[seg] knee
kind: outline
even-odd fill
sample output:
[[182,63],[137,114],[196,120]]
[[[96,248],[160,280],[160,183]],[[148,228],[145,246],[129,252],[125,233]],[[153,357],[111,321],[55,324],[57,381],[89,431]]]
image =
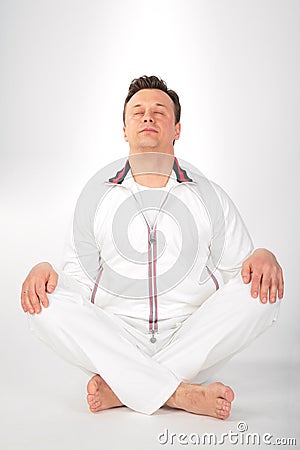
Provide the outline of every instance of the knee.
[[30,330],[38,334],[42,332],[54,330],[63,329],[66,324],[82,313],[82,309],[86,302],[86,297],[82,291],[71,280],[63,274],[63,276],[59,276],[58,283],[54,292],[47,295],[49,302],[48,308],[43,306],[40,313],[32,315],[28,313]]
[[48,330],[55,327],[55,322],[53,314],[52,300],[51,302],[49,298],[49,305],[47,308],[43,307],[42,308],[40,313],[36,314],[29,314],[28,312],[28,318],[29,328],[32,333],[39,336],[43,331]]
[[57,285],[55,289],[51,294],[47,292],[47,296],[49,301],[49,305],[47,308],[43,307],[40,314],[34,315],[37,317],[41,317],[45,318],[45,316],[58,315],[58,316],[67,309],[73,308],[79,305],[83,304],[88,300],[88,296],[87,291],[82,288],[78,283],[65,273],[61,272],[60,271]]
[[246,306],[247,314],[251,314],[252,318],[258,320],[262,320],[266,322],[266,325],[272,325],[277,320],[280,308],[281,300],[279,299],[274,303],[266,302],[268,303],[262,303],[259,297],[255,298],[251,295],[251,285],[246,285],[242,282],[241,289],[244,299],[243,305]]
[[39,336],[47,330],[55,329],[57,325],[61,320],[63,316],[67,297],[67,291],[63,285],[61,281],[59,281],[54,292],[51,294],[46,293],[49,301],[48,307],[41,305],[41,310],[39,313],[31,314],[27,313],[29,326],[30,331]]

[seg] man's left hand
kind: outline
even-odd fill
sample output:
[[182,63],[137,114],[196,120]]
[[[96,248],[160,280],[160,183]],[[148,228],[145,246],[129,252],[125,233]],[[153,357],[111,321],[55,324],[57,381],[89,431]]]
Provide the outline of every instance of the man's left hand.
[[284,289],[284,282],[282,269],[277,260],[274,254],[267,250],[261,248],[254,251],[251,256],[244,261],[241,273],[244,283],[248,284],[252,280],[251,291],[251,297],[256,298],[259,296],[262,303],[267,303],[268,299],[272,303],[276,302],[277,294],[280,299],[283,297]]

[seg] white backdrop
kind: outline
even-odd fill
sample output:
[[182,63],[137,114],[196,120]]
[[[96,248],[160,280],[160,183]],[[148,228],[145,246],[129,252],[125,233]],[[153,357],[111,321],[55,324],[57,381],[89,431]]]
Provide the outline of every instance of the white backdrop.
[[21,366],[24,374],[36,364],[25,318],[19,306],[19,294],[21,282],[32,265],[44,259],[59,264],[67,227],[77,198],[85,182],[104,165],[127,154],[127,145],[122,138],[122,107],[130,81],[140,75],[159,75],[179,94],[182,106],[182,135],[175,148],[177,155],[198,167],[205,175],[218,183],[227,191],[238,207],[249,229],[256,247],[263,246],[275,252],[284,269],[286,282],[286,293],[278,324],[244,352],[241,358],[275,358],[292,363],[298,357],[300,345],[298,280],[299,252],[299,140],[300,69],[299,65],[300,2],[296,0],[153,0],[147,3],[136,0],[106,2],[75,0],[2,0],[0,4],[1,124],[0,146],[1,150],[0,184],[1,206],[1,343],[2,361],[8,369],[1,375],[6,382],[13,380]]

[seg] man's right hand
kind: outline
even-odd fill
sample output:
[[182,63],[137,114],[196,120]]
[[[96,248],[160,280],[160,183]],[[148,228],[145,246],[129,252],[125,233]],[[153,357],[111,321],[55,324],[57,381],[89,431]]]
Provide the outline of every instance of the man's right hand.
[[22,307],[24,311],[33,314],[41,312],[41,303],[46,308],[50,305],[46,293],[52,293],[56,288],[58,280],[58,274],[48,262],[44,262],[38,264],[32,268],[22,286],[21,301]]

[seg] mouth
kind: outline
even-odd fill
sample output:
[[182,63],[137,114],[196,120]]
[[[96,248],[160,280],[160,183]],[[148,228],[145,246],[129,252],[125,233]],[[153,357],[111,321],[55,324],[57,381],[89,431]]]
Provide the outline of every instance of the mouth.
[[139,132],[142,133],[150,133],[152,132],[157,133],[158,131],[153,128],[150,128],[148,127],[143,129]]

